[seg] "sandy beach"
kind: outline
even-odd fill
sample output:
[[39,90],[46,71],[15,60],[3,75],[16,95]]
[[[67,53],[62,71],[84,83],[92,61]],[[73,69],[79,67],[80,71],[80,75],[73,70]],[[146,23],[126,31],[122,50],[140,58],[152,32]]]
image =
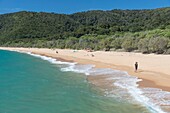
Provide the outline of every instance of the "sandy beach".
[[[49,49],[29,48],[13,48],[1,47],[0,49],[3,50],[17,50],[21,51],[30,52],[37,54],[48,56],[55,58],[59,60],[64,60],[72,62],[77,62],[81,64],[93,64],[98,68],[110,68],[114,69],[128,72],[130,76],[136,76],[140,79],[143,81],[139,82],[139,87],[146,87],[159,88],[165,91],[170,91],[170,55],[158,55],[150,54],[146,55],[139,53],[119,52],[108,52],[100,51],[92,52],[88,52],[84,50],[79,50],[59,49]],[[109,82],[108,84],[104,84],[102,85],[98,83],[98,85],[96,81],[98,81],[106,77],[102,76],[97,77],[99,78],[93,77],[92,77],[87,78],[95,83],[96,82],[96,85],[102,87],[109,87]],[[139,68],[138,72],[134,72],[134,66],[135,62],[139,62]],[[58,51],[58,53],[55,52]]]

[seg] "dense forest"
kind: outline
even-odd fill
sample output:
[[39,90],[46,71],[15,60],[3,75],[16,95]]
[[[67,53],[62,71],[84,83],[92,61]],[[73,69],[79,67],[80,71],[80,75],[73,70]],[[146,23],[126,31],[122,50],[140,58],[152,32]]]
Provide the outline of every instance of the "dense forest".
[[26,47],[37,47],[41,48],[45,47],[52,48],[60,48],[83,49],[88,48],[94,50],[103,50],[110,51],[108,50],[127,51],[133,51],[147,53],[170,54],[170,8],[158,8],[160,9],[146,10],[118,10],[104,11],[98,10],[76,13],[68,15],[64,14],[60,14],[40,12],[29,12],[25,11],[14,13],[0,15],[0,46]]

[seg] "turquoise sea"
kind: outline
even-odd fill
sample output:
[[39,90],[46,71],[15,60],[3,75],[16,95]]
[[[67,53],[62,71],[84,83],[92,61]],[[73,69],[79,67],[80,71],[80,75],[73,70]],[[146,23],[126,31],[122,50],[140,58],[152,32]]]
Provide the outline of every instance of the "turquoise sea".
[[[151,113],[154,111],[150,110],[151,107],[146,106],[141,103],[134,103],[122,98],[122,99],[112,96],[107,96],[103,94],[100,90],[100,88],[96,87],[86,80],[86,75],[82,73],[78,73],[71,71],[62,71],[67,67],[68,63],[52,63],[47,60],[43,60],[42,58],[36,57],[23,53],[14,52],[1,50],[0,53],[0,113]],[[114,94],[115,93],[122,93],[115,90]]]

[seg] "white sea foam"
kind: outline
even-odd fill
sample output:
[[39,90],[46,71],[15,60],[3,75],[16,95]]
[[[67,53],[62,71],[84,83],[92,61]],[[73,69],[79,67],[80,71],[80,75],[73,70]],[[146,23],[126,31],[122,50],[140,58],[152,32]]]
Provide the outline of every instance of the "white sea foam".
[[44,56],[36,54],[29,52],[19,51],[15,50],[16,52],[25,53],[35,57],[41,58],[43,60],[49,61],[50,63],[57,64],[72,65],[78,64],[76,63],[67,62],[59,61],[51,57]]
[[83,73],[87,75],[90,75],[90,70],[94,67],[96,66],[92,65],[82,65],[78,64],[76,65],[70,65],[69,67],[61,68],[61,71],[70,71],[78,73]]
[[[65,67],[60,69],[63,71],[67,72],[70,71],[78,73],[83,73],[87,75],[95,76],[104,75],[109,75],[109,79],[108,77],[107,80],[114,80],[113,85],[118,88],[116,88],[111,91],[106,91],[107,96],[118,97],[124,99],[131,100],[131,102],[138,102],[145,106],[146,107],[151,111],[154,113],[166,113],[161,108],[162,105],[170,106],[170,92],[166,92],[159,89],[153,88],[147,88],[139,89],[138,86],[137,82],[142,81],[136,77],[128,75],[128,73],[126,72],[110,69],[98,69],[93,65],[82,65],[75,63],[66,62],[58,61],[56,59],[49,57],[39,55],[30,53],[31,52],[23,52],[36,57],[41,58],[41,59],[49,61],[49,62],[54,64],[65,65]],[[22,51],[17,51],[20,52]]]
[[[153,98],[151,96],[150,98],[146,95],[144,95],[143,91],[136,86],[139,86],[135,84],[139,81],[137,78],[129,78],[129,80],[126,80],[126,77],[125,79],[123,78],[115,82],[115,85],[124,89],[127,89],[128,93],[133,97],[133,99],[137,100],[137,102],[139,102],[143,104],[145,106],[151,111],[154,113],[165,113],[165,112],[161,110],[160,106],[159,106],[150,100]],[[123,81],[121,80],[124,79]],[[132,101],[131,99],[130,101]],[[134,103],[134,100],[133,101]]]
[[40,55],[34,54],[27,52],[27,54],[29,54],[33,56],[37,57],[50,62],[51,63],[56,64],[60,64],[71,65],[75,65],[77,63],[73,63],[67,62],[57,61],[57,60],[53,58]]

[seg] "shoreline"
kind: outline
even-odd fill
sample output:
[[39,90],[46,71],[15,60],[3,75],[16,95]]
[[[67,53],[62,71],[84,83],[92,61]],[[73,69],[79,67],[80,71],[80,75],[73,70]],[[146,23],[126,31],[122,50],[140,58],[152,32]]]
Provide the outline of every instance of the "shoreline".
[[[92,64],[96,66],[96,68],[110,68],[116,70],[124,71],[128,72],[129,75],[138,77],[138,78],[143,80],[140,82],[138,82],[139,86],[139,88],[143,88],[149,87],[163,89],[161,90],[170,92],[170,82],[169,84],[170,78],[170,72],[168,72],[168,67],[162,71],[164,72],[159,72],[159,70],[154,70],[154,68],[153,67],[147,70],[144,69],[147,67],[141,67],[137,73],[134,72],[133,65],[134,62],[132,62],[132,66],[126,65],[122,65],[116,62],[122,62],[122,60],[128,60],[128,58],[130,58],[136,55],[139,55],[136,57],[142,58],[147,61],[148,61],[147,57],[152,58],[157,57],[163,59],[162,56],[164,55],[145,55],[137,53],[128,53],[122,52],[124,53],[117,52],[113,52],[114,55],[110,57],[107,56],[108,55],[112,55],[112,52],[105,52],[101,51],[93,52],[88,52],[83,50],[79,50],[75,52],[72,50],[67,50],[57,49],[54,50],[49,49],[27,48],[16,48],[0,47],[0,50],[17,50],[21,51],[30,52],[36,54],[42,55],[54,58],[58,60],[72,62],[76,62],[80,64]],[[160,63],[164,65],[167,63],[170,64],[170,56],[168,55],[166,56],[167,60],[169,57],[169,61],[165,62],[166,63],[162,62],[159,61],[150,63]],[[99,54],[100,55],[101,54],[105,56],[105,60],[107,58],[110,63],[109,63],[102,59],[97,55]],[[112,57],[116,57],[117,58],[113,58],[113,60],[117,59],[117,61],[112,63],[111,61]],[[94,56],[93,58],[91,55],[92,53]],[[58,53],[57,55],[56,50],[58,51]],[[118,58],[121,57],[125,59]],[[160,65],[161,68],[162,65]]]

